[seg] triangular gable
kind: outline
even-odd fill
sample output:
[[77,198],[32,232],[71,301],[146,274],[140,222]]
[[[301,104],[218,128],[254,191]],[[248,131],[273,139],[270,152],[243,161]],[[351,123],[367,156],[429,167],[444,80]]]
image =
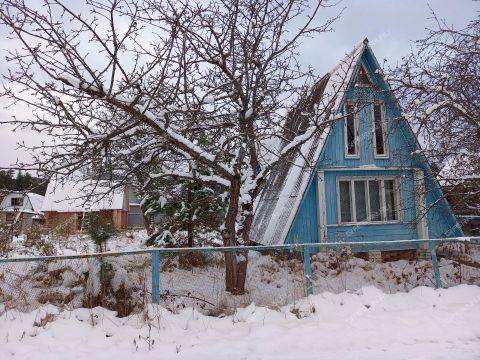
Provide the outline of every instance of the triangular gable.
[[[265,245],[280,244],[284,242],[304,194],[329,132],[329,127],[324,132],[318,133],[302,146],[300,150],[287,159],[273,171],[255,206],[254,217],[250,234],[251,240]],[[352,82],[352,76],[358,68],[359,61],[369,41],[365,39],[355,46],[353,50],[348,54],[328,73],[313,87],[312,91],[299,101],[297,107],[293,110],[288,119],[284,135],[288,140],[305,131],[305,119],[302,115],[305,106],[311,106],[311,100],[316,100],[317,111],[322,112],[333,100],[334,104],[333,109],[339,109],[345,93]],[[279,150],[289,143],[284,141],[281,145]]]
[[372,81],[369,76],[367,71],[366,71],[364,66],[361,62],[355,78],[355,85],[360,86],[371,86],[373,85]]

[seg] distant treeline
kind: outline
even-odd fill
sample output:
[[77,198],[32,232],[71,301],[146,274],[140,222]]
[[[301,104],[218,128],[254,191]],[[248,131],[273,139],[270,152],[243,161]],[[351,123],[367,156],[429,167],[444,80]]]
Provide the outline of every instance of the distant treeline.
[[0,170],[0,193],[3,192],[4,193],[8,191],[26,191],[36,193],[41,195],[45,195],[46,190],[47,186],[47,182],[42,179],[33,176],[27,172],[23,173],[20,171],[15,175],[14,170]]

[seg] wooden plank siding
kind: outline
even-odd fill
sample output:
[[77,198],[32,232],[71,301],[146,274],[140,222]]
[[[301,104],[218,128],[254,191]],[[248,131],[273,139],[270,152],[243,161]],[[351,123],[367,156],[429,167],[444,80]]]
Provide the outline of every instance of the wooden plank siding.
[[[359,158],[345,158],[344,119],[338,120],[330,132],[323,147],[316,167],[324,172],[325,182],[325,201],[327,224],[327,242],[344,241],[364,241],[418,239],[414,175],[415,168],[423,170],[427,213],[428,234],[430,238],[464,236],[456,220],[423,154],[415,151],[420,148],[407,122],[402,118],[399,106],[379,70],[375,58],[368,47],[362,56],[362,61],[377,89],[359,88],[351,85],[345,96],[344,103],[350,101],[354,102],[360,98],[384,103],[386,123],[387,158],[378,158],[374,156],[373,123],[372,106],[368,105],[359,110]],[[391,175],[400,177],[401,189],[401,205],[402,219],[401,223],[378,223],[338,225],[336,179],[340,176],[382,176]],[[316,178],[316,173],[312,178],[306,190],[285,242],[290,243],[306,243],[319,242],[319,234],[318,213],[319,209]],[[338,112],[343,112],[343,104]]]
[[[80,230],[83,213],[81,212],[58,212],[50,211],[45,213],[45,220],[46,226],[50,228],[57,227],[62,227],[66,233],[73,233]],[[127,229],[128,213],[124,210],[103,210],[98,212],[99,216],[105,219],[112,221],[116,229],[121,230]]]

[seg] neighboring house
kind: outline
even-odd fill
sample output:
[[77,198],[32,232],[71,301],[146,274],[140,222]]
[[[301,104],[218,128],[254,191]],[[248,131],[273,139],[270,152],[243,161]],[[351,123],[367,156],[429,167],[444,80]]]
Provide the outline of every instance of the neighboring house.
[[42,209],[45,215],[45,220],[48,227],[62,226],[69,231],[81,231],[88,221],[88,215],[91,213],[97,213],[102,217],[111,220],[115,227],[120,230],[129,228],[129,219],[136,218],[132,227],[139,227],[137,218],[141,212],[139,206],[137,206],[139,202],[129,190],[129,186],[123,186],[111,191],[109,182],[99,180],[98,184],[94,181],[76,181],[69,180],[61,182],[50,181],[46,192],[45,199]]
[[17,224],[21,224],[21,231],[28,231],[34,222],[43,222],[43,214],[41,210],[42,204],[45,198],[39,194],[14,191],[7,194],[3,199],[0,205],[0,223],[8,225]]
[[[330,72],[324,76],[290,113],[284,128],[283,138],[290,139],[304,132],[309,125],[309,116],[314,110],[322,112],[324,104],[333,99],[332,116],[336,116],[335,124],[312,138],[301,147],[301,156],[298,151],[276,168],[267,182],[256,204],[250,239],[261,244],[378,241],[387,240],[420,239],[463,236],[462,231],[453,214],[407,121],[402,117],[401,110],[366,39],[365,39]],[[388,249],[408,249],[413,245],[405,243],[393,245]]]

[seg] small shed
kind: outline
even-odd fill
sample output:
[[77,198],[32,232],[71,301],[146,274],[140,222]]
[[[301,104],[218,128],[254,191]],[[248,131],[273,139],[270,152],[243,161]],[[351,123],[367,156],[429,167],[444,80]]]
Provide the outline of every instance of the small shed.
[[62,181],[58,181],[52,180],[48,185],[42,209],[45,215],[45,222],[48,227],[62,227],[67,231],[72,232],[81,230],[86,218],[91,213],[97,213],[102,217],[110,220],[119,231],[128,227],[128,216],[129,206],[128,191],[126,186],[120,186],[114,190],[110,190],[115,186],[107,181],[96,181],[92,180],[76,181],[72,180]]
[[28,231],[35,222],[42,222],[44,217],[41,210],[44,199],[42,195],[17,191],[12,191],[3,198],[0,205],[0,224],[5,225],[21,224],[21,231]]

